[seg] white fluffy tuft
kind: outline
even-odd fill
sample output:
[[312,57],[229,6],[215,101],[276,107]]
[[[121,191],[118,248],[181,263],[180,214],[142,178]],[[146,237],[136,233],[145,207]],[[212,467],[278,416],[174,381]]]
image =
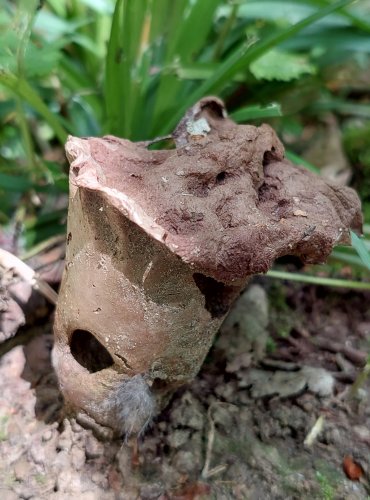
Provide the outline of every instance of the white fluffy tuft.
[[114,413],[117,423],[117,427],[121,429],[122,433],[126,438],[132,434],[139,435],[143,433],[150,423],[156,411],[156,403],[155,398],[143,376],[139,374],[125,380],[114,389],[107,400],[107,410]]

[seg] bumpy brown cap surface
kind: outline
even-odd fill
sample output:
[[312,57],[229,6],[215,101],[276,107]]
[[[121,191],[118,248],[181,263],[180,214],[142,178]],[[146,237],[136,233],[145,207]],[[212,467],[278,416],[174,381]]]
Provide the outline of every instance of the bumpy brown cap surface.
[[328,257],[334,245],[349,242],[349,229],[361,231],[362,219],[359,199],[352,189],[335,185],[300,167],[294,165],[284,158],[284,148],[272,128],[268,126],[237,125],[227,118],[222,102],[215,98],[206,98],[190,109],[173,135],[177,148],[170,150],[148,150],[147,145],[113,137],[79,139],[71,137],[67,144],[67,153],[71,163],[71,182],[79,188],[98,191],[127,217],[154,238],[161,242],[198,272],[228,284],[243,283],[249,275],[267,271],[276,258],[286,255],[296,255],[305,262],[320,263]]

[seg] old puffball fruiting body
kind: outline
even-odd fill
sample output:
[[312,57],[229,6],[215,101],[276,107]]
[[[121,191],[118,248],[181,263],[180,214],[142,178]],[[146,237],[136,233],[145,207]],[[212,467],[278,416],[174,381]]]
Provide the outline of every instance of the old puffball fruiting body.
[[140,432],[154,413],[164,405],[175,389],[195,377],[229,308],[244,288],[251,274],[266,272],[278,256],[295,255],[305,262],[324,262],[335,244],[348,242],[350,228],[360,231],[362,221],[358,197],[350,188],[338,186],[292,164],[284,158],[284,147],[270,126],[237,125],[227,118],[223,103],[216,98],[206,98],[189,110],[173,134],[176,148],[171,150],[149,150],[146,143],[136,143],[110,136],[99,138],[69,138],[66,148],[70,164],[70,194],[66,264],[56,312],[54,362],[67,405],[74,412],[84,412],[100,424],[121,433]]

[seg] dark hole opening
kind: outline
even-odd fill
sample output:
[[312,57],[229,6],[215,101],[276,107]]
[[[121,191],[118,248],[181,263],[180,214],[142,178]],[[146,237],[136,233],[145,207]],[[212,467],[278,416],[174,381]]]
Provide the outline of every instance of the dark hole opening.
[[220,172],[216,177],[216,183],[219,184],[223,184],[226,179],[226,172],[224,171]]
[[210,100],[202,105],[201,109],[204,110],[206,109],[208,112],[212,112],[216,117],[219,117],[224,118],[224,110],[222,106],[216,101]]
[[263,156],[263,162],[262,160],[263,167],[265,167],[276,160],[276,159],[273,153],[274,149],[273,147],[271,151],[266,151]]
[[70,347],[71,353],[77,362],[91,373],[94,373],[109,367],[113,365],[114,362],[112,357],[106,348],[89,332],[85,330],[75,330],[72,335],[70,342]]
[[210,312],[212,318],[218,318],[224,316],[228,311],[232,303],[239,293],[239,289],[236,287],[228,286],[200,273],[194,273],[193,278],[198,288],[205,298],[205,309]]

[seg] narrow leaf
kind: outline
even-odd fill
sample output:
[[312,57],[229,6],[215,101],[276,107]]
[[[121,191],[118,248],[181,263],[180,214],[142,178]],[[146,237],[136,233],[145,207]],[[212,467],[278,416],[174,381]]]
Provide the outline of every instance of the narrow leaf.
[[370,255],[364,243],[355,233],[351,231],[351,242],[353,247],[354,247],[358,254],[361,260],[366,267],[366,268],[370,270]]
[[362,290],[370,290],[370,283],[350,280],[340,279],[326,278],[317,276],[295,273],[279,271],[271,270],[266,275],[272,278],[276,278],[285,280],[324,286],[336,287],[353,289]]
[[266,118],[279,117],[283,115],[280,104],[276,103],[272,103],[266,106],[260,106],[258,105],[241,108],[231,114],[231,118],[237,122],[244,122],[250,120],[261,118]]
[[302,166],[313,172],[317,174],[320,174],[320,169],[315,166],[300,156],[296,154],[291,151],[286,151],[285,154],[286,158],[287,158],[292,162],[297,165]]

